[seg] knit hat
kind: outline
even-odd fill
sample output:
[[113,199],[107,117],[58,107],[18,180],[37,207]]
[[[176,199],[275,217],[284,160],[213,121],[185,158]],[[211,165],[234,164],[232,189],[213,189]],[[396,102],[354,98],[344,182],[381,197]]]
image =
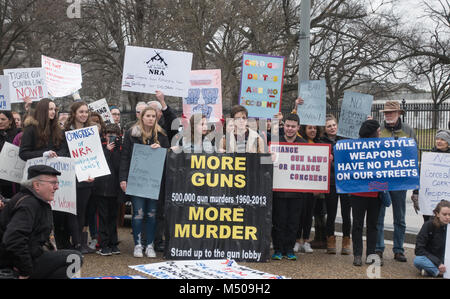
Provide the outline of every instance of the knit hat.
[[374,137],[375,134],[378,128],[380,128],[380,125],[378,121],[376,120],[366,120],[362,125],[360,129],[359,134],[361,138],[369,138]]
[[440,138],[444,140],[450,145],[450,130],[441,130],[439,131],[438,131],[435,138]]

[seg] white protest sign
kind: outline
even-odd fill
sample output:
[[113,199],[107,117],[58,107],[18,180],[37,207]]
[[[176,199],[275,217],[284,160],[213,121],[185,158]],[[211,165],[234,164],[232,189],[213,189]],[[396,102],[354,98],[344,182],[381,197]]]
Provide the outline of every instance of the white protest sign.
[[437,205],[442,200],[449,200],[450,196],[450,154],[446,153],[424,152],[422,155],[420,177],[419,204],[420,212],[424,215],[432,216],[434,215],[433,211]]
[[155,94],[157,90],[163,92],[166,96],[183,97],[188,97],[189,83],[193,54],[188,52],[183,52],[157,49],[129,46],[126,47],[122,82],[122,90],[141,93],[146,93]]
[[0,74],[0,110],[4,110],[11,111],[10,95],[9,82],[9,78],[6,76],[1,76]]
[[25,162],[19,156],[19,147],[10,143],[5,142],[1,152],[0,153],[0,179],[16,183],[21,183],[23,175],[23,170],[25,166]]
[[129,266],[132,269],[159,279],[286,279],[286,277],[271,274],[238,265],[234,260],[203,260],[201,261],[172,261],[145,265]]
[[446,279],[450,279],[450,223],[447,227],[447,232],[445,250],[445,259],[444,264],[446,268],[447,271],[444,274],[444,278]]
[[45,77],[46,79],[45,70],[42,68],[22,68],[18,69],[5,69],[4,74],[9,77],[10,89],[11,103],[23,103],[25,98],[28,97],[33,101],[39,101],[40,99],[48,97],[48,92]]
[[95,102],[88,104],[89,110],[92,111],[99,113],[106,124],[114,123],[112,116],[107,102],[106,99],[102,99]]
[[322,144],[306,144],[276,143],[270,144],[270,151],[276,158],[273,164],[274,168],[273,177],[273,191],[282,192],[306,192],[329,193],[330,187],[330,156],[331,146]]
[[373,96],[354,92],[346,91],[344,94],[343,102],[341,107],[341,111],[339,119],[338,136],[356,139],[360,138],[359,137],[359,131],[363,122],[367,120],[367,118],[370,114],[373,101]]
[[42,66],[45,70],[46,76],[46,81],[48,89],[49,94],[54,97],[63,97],[68,96],[72,94],[82,88],[82,78],[81,65],[67,62],[55,59],[42,55],[41,59],[42,61]]
[[75,215],[77,214],[76,203],[76,181],[74,161],[70,158],[66,157],[61,157],[48,159],[43,157],[39,158],[31,159],[27,161],[24,169],[23,176],[27,177],[28,168],[35,165],[47,165],[62,173],[58,176],[59,188],[54,195],[54,199],[51,203],[52,208],[54,211],[67,212]]
[[110,174],[110,170],[105,158],[97,125],[76,130],[65,132],[66,139],[68,144],[71,156],[75,161],[75,170],[78,181],[80,182]]

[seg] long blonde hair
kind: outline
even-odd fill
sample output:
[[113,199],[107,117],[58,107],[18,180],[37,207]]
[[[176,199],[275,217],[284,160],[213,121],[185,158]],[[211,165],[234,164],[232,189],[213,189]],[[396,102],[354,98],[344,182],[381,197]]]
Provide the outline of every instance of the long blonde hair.
[[148,106],[142,111],[141,112],[140,117],[138,122],[138,126],[140,127],[142,134],[142,140],[143,144],[147,144],[148,139],[149,140],[153,141],[153,143],[160,144],[158,138],[158,132],[163,134],[163,135],[167,136],[164,130],[159,126],[158,121],[159,120],[155,119],[155,124],[151,129],[149,132],[144,129],[145,127],[144,126],[143,119],[145,115],[148,111],[152,111],[155,112],[155,116],[157,116],[157,110],[152,107]]

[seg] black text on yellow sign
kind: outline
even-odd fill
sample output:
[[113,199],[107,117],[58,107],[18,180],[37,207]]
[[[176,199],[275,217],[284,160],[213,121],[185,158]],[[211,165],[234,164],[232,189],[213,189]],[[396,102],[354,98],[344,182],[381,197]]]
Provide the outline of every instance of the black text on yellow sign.
[[[215,156],[195,155],[191,155],[191,169],[217,171],[215,170],[238,172],[246,171],[246,157],[233,157],[225,156],[219,157]],[[207,187],[234,188],[238,188],[243,189],[246,185],[246,178],[244,174],[230,173],[232,174],[221,173],[199,172],[194,173],[191,178],[192,184],[196,187],[209,186]]]
[[[214,239],[252,240],[256,241],[258,229],[253,226],[233,225],[201,224],[175,224],[175,238]],[[206,209],[203,207],[189,207],[189,221],[231,222],[238,223],[242,223],[244,220],[244,208],[220,208],[210,207]]]

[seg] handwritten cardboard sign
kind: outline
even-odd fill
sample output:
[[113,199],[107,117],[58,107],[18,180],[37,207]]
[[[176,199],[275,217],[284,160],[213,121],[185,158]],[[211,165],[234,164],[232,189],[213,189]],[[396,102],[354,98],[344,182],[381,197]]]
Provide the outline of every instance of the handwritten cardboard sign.
[[75,161],[75,170],[78,181],[80,182],[110,174],[110,170],[105,157],[104,154],[97,126],[93,126],[76,130],[65,132],[66,139],[68,144],[71,156]]
[[358,139],[359,137],[359,131],[363,122],[367,120],[367,118],[370,114],[373,101],[373,96],[354,92],[346,91],[344,95],[339,121],[338,131],[337,135],[340,136],[349,138]]
[[54,200],[51,202],[52,210],[57,211],[65,212],[76,215],[77,214],[76,201],[76,178],[74,161],[70,158],[66,157],[61,157],[48,159],[43,157],[27,160],[24,170],[23,175],[27,177],[28,168],[35,165],[47,165],[62,173],[58,176],[59,188],[54,195]]
[[11,109],[10,95],[9,80],[8,76],[0,76],[0,111],[3,110],[10,111]]
[[254,117],[271,119],[280,111],[283,87],[285,61],[284,57],[248,53],[244,53],[242,65],[242,73],[239,104],[247,108],[249,117]]
[[63,97],[71,95],[82,88],[82,78],[81,65],[63,61],[52,58],[42,55],[41,58],[42,66],[45,70],[46,76],[45,76],[49,94],[54,97]]
[[306,192],[329,193],[330,183],[330,155],[331,145],[316,144],[312,145],[306,144],[300,144],[280,143],[278,144],[270,144],[270,152],[274,154],[277,160],[274,162],[273,183],[273,191],[284,192]]
[[10,93],[11,99],[11,103],[23,103],[25,98],[28,97],[33,101],[37,101],[48,96],[45,71],[43,68],[21,68],[19,69],[5,69],[4,74],[9,77]]
[[450,190],[449,186],[450,182],[450,154],[444,153],[425,152],[422,154],[420,178],[419,203],[420,211],[423,215],[434,216],[433,210],[441,200],[450,200]]
[[106,124],[109,124],[114,123],[108,104],[106,100],[107,99],[102,99],[95,102],[88,104],[89,110],[92,111],[99,113]]
[[19,156],[19,147],[10,143],[5,142],[1,152],[0,153],[0,179],[16,183],[21,183],[23,175],[23,170],[25,166],[25,161],[21,160]]
[[163,148],[153,149],[149,145],[134,144],[128,179],[126,194],[140,197],[153,199],[157,200],[159,197],[161,182],[167,150]]
[[307,125],[324,126],[326,123],[326,84],[325,80],[315,80],[313,81],[302,81],[300,84],[300,97],[304,100],[304,104],[298,108],[298,113],[300,120],[300,125]]
[[188,52],[174,51],[140,47],[126,46],[122,83],[122,90],[141,93],[146,93],[155,94],[157,90],[163,92],[166,96],[183,97],[188,97],[189,81],[192,63],[193,54]]
[[190,87],[188,97],[183,99],[183,114],[188,120],[193,114],[200,113],[206,116],[208,122],[218,122],[222,117],[222,94],[221,71],[220,69],[216,70],[197,70],[191,72],[190,81]]

